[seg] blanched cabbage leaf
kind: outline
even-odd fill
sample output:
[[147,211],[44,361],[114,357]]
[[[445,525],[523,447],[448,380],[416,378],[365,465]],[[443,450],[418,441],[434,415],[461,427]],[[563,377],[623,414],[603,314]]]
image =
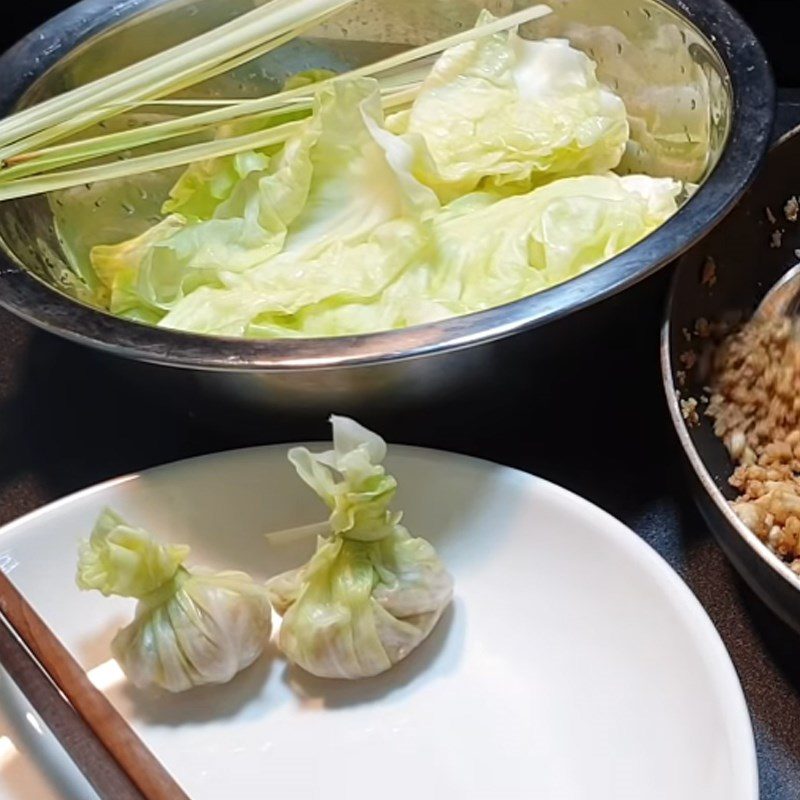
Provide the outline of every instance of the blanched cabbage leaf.
[[96,589],[106,596],[141,597],[151,593],[172,579],[176,574],[189,553],[188,546],[158,544],[147,532],[129,525],[117,514],[110,509],[105,509],[98,519],[89,540],[81,544],[77,583],[83,589]]
[[[389,129],[407,138],[417,150],[413,173],[447,200],[480,187],[511,185],[519,192],[557,176],[605,172],[617,166],[624,152],[629,130],[623,101],[597,81],[594,62],[563,39],[528,41],[510,31],[486,36],[445,51],[436,62],[410,108],[386,119]],[[494,18],[484,11],[479,22]]]
[[282,89],[284,91],[288,91],[306,86],[335,77],[336,73],[329,69],[319,68],[314,68],[301,71],[289,76],[284,82]]
[[189,570],[182,565],[190,550],[185,546],[160,544],[146,531],[129,525],[113,511],[105,510],[98,520],[89,540],[82,545],[79,558],[77,581],[79,588],[99,590],[104,594],[135,598],[139,600],[134,621],[118,632],[112,641],[112,653],[129,679],[140,688],[156,686],[175,692],[210,683],[224,683],[256,660],[269,640],[271,628],[271,610],[265,589],[244,573],[229,571],[214,573]]
[[[262,338],[351,335],[403,327],[488,308],[520,298],[580,274],[637,242],[674,213],[682,186],[673,180],[610,174],[625,149],[628,130],[623,102],[596,80],[593,62],[563,40],[526,41],[512,31],[480,37],[441,54],[411,106],[385,120],[378,81],[370,78],[341,78],[319,86],[311,113],[282,145],[194,164],[176,181],[163,208],[164,219],[123,242],[98,245],[90,251],[94,292],[114,314],[170,328],[208,334]],[[329,73],[312,71],[296,80],[315,82]]]
[[388,510],[397,485],[381,464],[387,452],[384,440],[350,419],[333,416],[334,450],[315,454],[304,448],[293,448],[288,455],[299,475],[329,507],[330,536],[319,538],[316,553],[306,565],[273,578],[267,585],[271,601],[282,619],[278,645],[289,659],[316,676],[351,679],[376,675],[404,658],[428,636],[452,597],[453,582],[433,548],[425,539],[413,538],[400,523],[400,514]]
[[553,19],[547,21],[560,26],[559,31],[583,50],[592,53],[598,64],[598,76],[625,97],[631,135],[619,169],[625,173],[645,173],[656,177],[667,176],[693,183],[700,181],[709,165],[715,134],[713,121],[722,115],[715,105],[726,93],[720,74],[697,55],[708,47],[699,32],[661,20],[656,24],[640,27],[632,38],[613,26],[584,25],[573,21],[566,23]]
[[[208,191],[198,193],[195,179],[203,165],[194,166],[194,177],[173,193],[173,204],[180,198],[201,214],[231,189],[230,168],[240,173],[229,194],[214,207],[209,219],[192,219],[175,213],[135,240],[92,250],[93,267],[112,293],[111,311],[129,313],[138,305],[162,311],[162,325],[218,334],[243,335],[249,322],[258,314],[293,314],[308,305],[337,297],[362,299],[378,295],[424,242],[419,220],[439,207],[435,195],[410,175],[405,164],[409,157],[405,144],[382,128],[383,117],[376,80],[358,79],[324,86],[317,96],[313,115],[264,170],[256,153],[242,158],[232,167],[226,160],[218,165],[219,189],[211,200]],[[386,248],[387,240],[402,246]]]
[[229,198],[237,185],[252,173],[264,173],[269,167],[269,157],[259,152],[250,151],[229,156],[197,162],[189,166],[171,190],[169,199],[163,204],[162,212],[170,214],[179,212],[185,219],[198,221],[213,217],[219,205]]
[[[203,164],[192,167],[173,191],[168,207],[183,208],[190,216],[173,212],[157,226],[136,239],[116,245],[95,247],[91,254],[92,265],[112,294],[111,312],[123,313],[128,309],[114,303],[118,281],[137,294],[139,305],[163,312],[202,285],[223,286],[224,274],[248,270],[279,252],[283,247],[289,223],[301,212],[308,196],[311,176],[310,150],[318,132],[309,126],[292,139],[272,162],[254,153],[228,159],[218,159],[212,168],[215,181],[202,183]],[[211,217],[204,219],[192,216],[212,210]]]
[[[292,314],[257,314],[277,297],[273,283],[260,286],[243,275],[239,289],[198,291],[177,306],[168,319],[174,326],[192,330],[244,332],[251,336],[277,337],[346,335],[402,327],[480,310],[515,300],[577,276],[636,243],[675,212],[682,185],[674,180],[610,174],[562,179],[523,195],[505,197],[486,192],[471,193],[450,204],[427,221],[422,237],[420,226],[397,222],[382,226],[380,234],[355,247],[341,248],[339,261],[293,259],[290,267],[307,278],[306,306],[292,308]],[[289,293],[299,299],[304,288],[299,283]],[[343,287],[337,297],[332,290],[335,286]]]
[[676,199],[682,187],[677,181],[637,176],[620,177],[609,174],[602,176],[583,176],[559,180],[526,194],[493,201],[491,196],[478,194],[457,200],[436,220],[434,237],[437,245],[437,261],[448,266],[442,270],[429,269],[430,280],[427,295],[446,305],[452,313],[464,313],[488,308],[526,296],[574,277],[627,249],[665,221],[677,208]]
[[[187,168],[171,190],[169,199],[165,202],[162,209],[164,213],[178,212],[189,219],[202,220],[212,217],[218,206],[229,197],[238,183],[250,174],[267,170],[270,161],[268,151],[274,151],[276,146],[269,146],[263,151],[249,151],[193,163]],[[268,120],[246,119],[224,124],[216,130],[216,139],[251,133],[265,128],[300,119],[306,116],[306,111],[288,111],[269,116]],[[288,76],[281,90],[286,91],[305,86],[334,77],[335,73],[325,69],[310,69]]]

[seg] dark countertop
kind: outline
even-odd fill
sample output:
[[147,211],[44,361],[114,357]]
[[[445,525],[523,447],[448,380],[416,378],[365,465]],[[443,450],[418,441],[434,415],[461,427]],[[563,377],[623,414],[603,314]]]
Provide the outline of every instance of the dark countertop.
[[[695,592],[718,628],[739,673],[753,719],[758,747],[762,800],[798,800],[800,796],[800,638],[778,621],[737,577],[713,541],[690,496],[679,448],[667,416],[658,368],[658,334],[669,269],[629,292],[600,326],[580,332],[577,345],[554,357],[550,369],[529,369],[521,362],[518,373],[475,394],[463,393],[443,407],[362,417],[392,441],[436,447],[483,457],[533,472],[579,493],[625,522],[665,557]],[[326,438],[326,423],[321,417],[283,417],[236,431],[220,429],[191,403],[181,410],[108,372],[101,360],[84,349],[35,330],[5,313],[0,316],[0,524],[71,492],[107,478],[189,456],[252,444]],[[66,4],[62,0],[39,0],[20,10],[29,20],[14,20],[20,33]],[[781,128],[800,118],[800,100],[784,94]],[[738,0],[741,10],[777,8],[779,2],[750,3]]]

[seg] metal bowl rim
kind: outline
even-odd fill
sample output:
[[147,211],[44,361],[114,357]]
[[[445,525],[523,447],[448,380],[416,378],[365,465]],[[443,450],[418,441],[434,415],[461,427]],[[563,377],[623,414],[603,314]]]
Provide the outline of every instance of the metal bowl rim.
[[[654,0],[696,27],[723,62],[729,77],[728,90],[733,98],[729,136],[717,163],[695,196],[673,217],[639,243],[601,265],[569,281],[517,301],[475,313],[402,329],[347,337],[261,340],[210,336],[165,329],[124,320],[70,298],[44,283],[15,260],[7,257],[0,262],[0,304],[38,327],[91,346],[142,361],[192,369],[272,371],[326,369],[387,363],[446,352],[488,342],[553,321],[625,289],[664,266],[709,232],[729,211],[747,188],[768,147],[774,112],[775,85],[763,48],[739,15],[722,0]],[[45,23],[0,58],[0,66],[15,65],[16,54],[48,38],[63,25],[96,5],[95,0],[83,0]],[[745,105],[740,99],[746,86],[754,102]],[[0,92],[0,105],[11,100],[7,89]]]

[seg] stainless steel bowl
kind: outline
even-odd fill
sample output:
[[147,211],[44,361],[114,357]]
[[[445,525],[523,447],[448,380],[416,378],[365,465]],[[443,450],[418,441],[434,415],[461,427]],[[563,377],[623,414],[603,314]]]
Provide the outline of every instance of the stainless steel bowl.
[[[194,388],[258,406],[315,406],[349,408],[365,402],[393,403],[434,396],[469,378],[486,379],[486,370],[503,360],[501,339],[543,326],[622,290],[663,266],[711,229],[727,213],[753,177],[769,141],[774,109],[774,88],[764,52],[750,30],[722,0],[552,0],[555,13],[522,29],[525,36],[563,35],[598,61],[598,75],[624,97],[632,119],[633,140],[623,165],[627,170],[676,175],[702,184],[693,198],[666,224],[636,246],[586,274],[538,294],[488,311],[402,330],[343,338],[257,341],[186,334],[120,320],[71,296],[62,281],[66,264],[46,200],[35,198],[0,205],[0,237],[5,253],[0,278],[0,304],[42,328],[96,348],[142,362],[189,370],[179,379],[174,369],[158,370],[159,380],[190,381]],[[253,0],[120,0],[84,0],[41,27],[0,58],[0,113],[27,105],[133,61],[246,10]],[[530,4],[513,0],[405,0],[401,3],[362,0],[311,35],[222,80],[235,81],[240,92],[273,91],[278,77],[307,66],[352,65],[373,60],[384,51],[435,39],[471,24],[481,6],[503,14]],[[524,339],[527,352],[536,352],[538,336],[529,332]]]
[[[722,549],[751,588],[785,621],[800,633],[800,577],[767,548],[739,519],[728,503],[736,494],[727,481],[733,468],[726,448],[714,434],[709,420],[701,416],[699,426],[688,427],[683,418],[679,401],[676,374],[680,369],[686,372],[686,384],[681,390],[684,397],[702,397],[712,344],[699,339],[688,343],[683,330],[693,331],[698,317],[712,321],[748,319],[767,290],[798,260],[796,253],[800,247],[800,223],[787,221],[782,210],[788,198],[797,194],[800,183],[800,129],[784,137],[770,152],[764,169],[738,206],[714,232],[680,260],[672,283],[662,332],[661,361],[663,380],[671,417],[685,453],[697,502]],[[711,286],[701,284],[704,265],[710,256],[716,264],[716,282]],[[699,355],[698,363],[688,371],[679,359],[689,348]],[[776,229],[784,231],[778,248],[771,234]],[[773,225],[768,218],[768,207],[777,221]]]

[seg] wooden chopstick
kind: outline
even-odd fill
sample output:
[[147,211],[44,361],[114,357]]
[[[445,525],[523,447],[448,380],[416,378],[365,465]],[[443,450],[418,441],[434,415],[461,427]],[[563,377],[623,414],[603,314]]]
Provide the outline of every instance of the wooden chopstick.
[[56,687],[8,625],[4,618],[0,623],[0,662],[13,680],[39,714],[75,764],[103,800],[142,800],[143,796],[87,725]]
[[189,800],[188,796],[148,749],[103,693],[92,684],[86,673],[55,635],[22,596],[4,573],[0,572],[0,612],[4,619],[0,627],[0,658],[14,681],[26,695],[103,800]]

